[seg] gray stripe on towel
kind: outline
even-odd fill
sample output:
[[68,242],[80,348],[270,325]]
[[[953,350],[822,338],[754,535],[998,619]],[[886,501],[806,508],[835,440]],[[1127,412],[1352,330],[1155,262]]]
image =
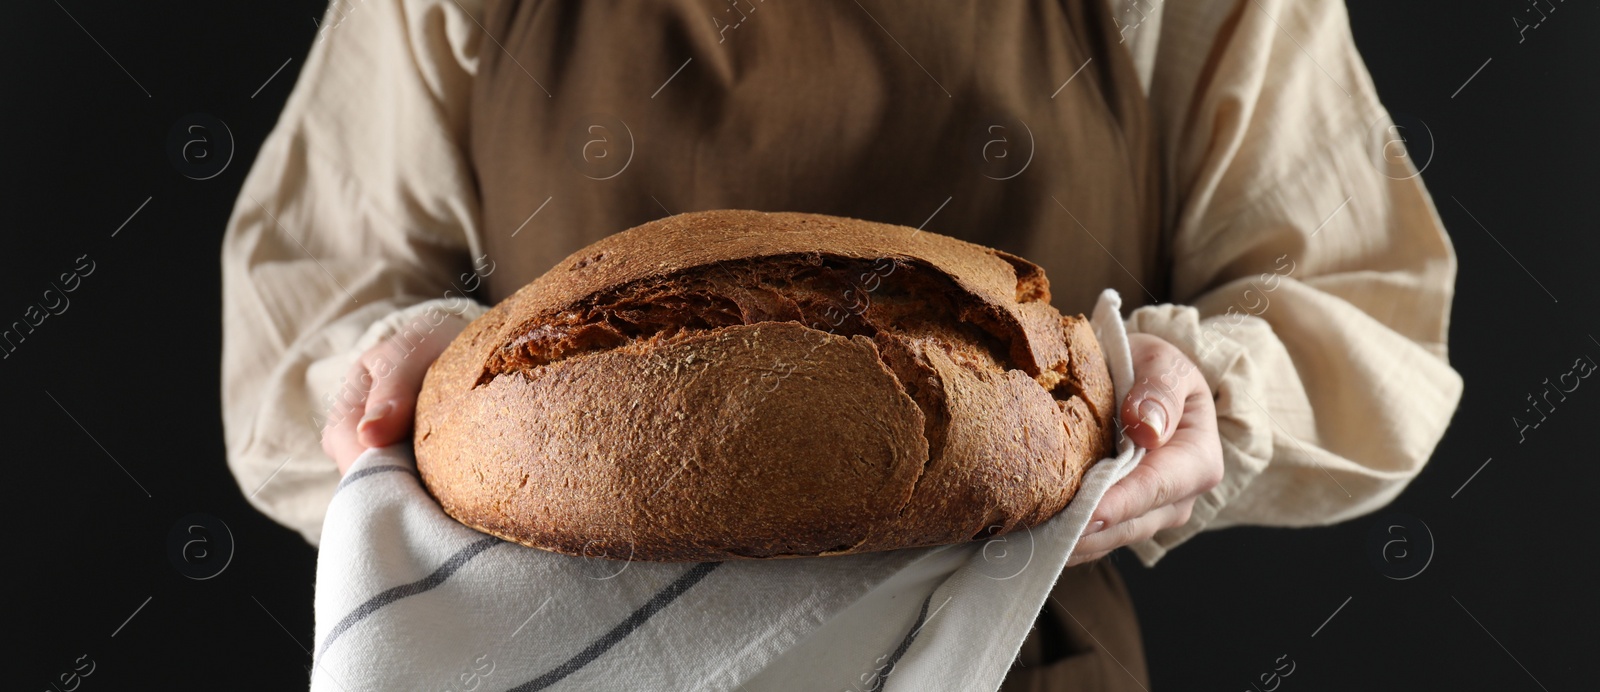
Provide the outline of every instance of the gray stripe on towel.
[[405,472],[420,480],[416,471],[410,467],[397,465],[381,465],[377,466],[370,466],[350,474],[341,479],[334,492],[337,493],[352,483],[368,476],[386,472]]
[[[390,588],[372,597],[357,607],[335,625],[330,631],[327,638],[318,649],[315,659],[319,661],[331,644],[357,623],[382,608],[401,599],[428,591],[442,584],[456,571],[484,551],[504,541],[494,537],[487,537],[467,545],[459,550],[432,573],[417,581]],[[404,468],[400,467],[374,467],[379,468]]]
[[895,650],[891,654],[884,668],[885,672],[879,677],[880,683],[880,692],[882,689],[882,685],[893,672],[898,662],[915,640],[926,621],[927,611],[933,594],[931,593],[922,602],[920,611],[916,620]]
[[576,672],[599,657],[701,580],[722,563],[709,562],[696,565],[660,591],[621,622],[574,656],[537,678],[512,688],[509,692],[532,692],[545,689]]

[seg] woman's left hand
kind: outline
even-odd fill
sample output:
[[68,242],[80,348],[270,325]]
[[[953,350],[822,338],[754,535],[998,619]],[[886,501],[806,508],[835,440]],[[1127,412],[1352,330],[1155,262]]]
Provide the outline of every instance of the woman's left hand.
[[1145,334],[1129,334],[1135,382],[1119,410],[1124,432],[1138,445],[1150,450],[1135,468],[1106,492],[1068,562],[1069,566],[1097,559],[1120,547],[1149,538],[1162,529],[1181,526],[1189,521],[1196,497],[1218,485],[1224,472],[1213,395],[1201,372],[1177,347],[1158,337]]

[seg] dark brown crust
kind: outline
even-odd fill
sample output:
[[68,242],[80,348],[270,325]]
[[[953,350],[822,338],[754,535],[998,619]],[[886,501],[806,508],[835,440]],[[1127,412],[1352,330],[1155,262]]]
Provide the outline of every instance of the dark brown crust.
[[[718,211],[674,216],[611,236],[575,254],[476,320],[430,369],[418,402],[416,448],[421,477],[448,514],[471,526],[518,543],[568,554],[656,561],[699,561],[843,554],[958,542],[1038,525],[1066,507],[1088,466],[1111,452],[1114,408],[1110,377],[1091,329],[1081,315],[1065,318],[1049,305],[1048,283],[1038,266],[1005,253],[915,229],[809,214]],[[822,299],[836,290],[842,293],[831,311]]]

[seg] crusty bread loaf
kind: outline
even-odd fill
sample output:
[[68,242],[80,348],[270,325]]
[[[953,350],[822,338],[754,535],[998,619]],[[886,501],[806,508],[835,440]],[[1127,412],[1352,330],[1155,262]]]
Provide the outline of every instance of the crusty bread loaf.
[[961,542],[1037,525],[1059,512],[1075,494],[1086,467],[1112,451],[1114,392],[1098,343],[1083,316],[1063,317],[1052,306],[1043,270],[1013,255],[917,229],[811,214],[717,211],[672,216],[606,238],[571,256],[472,323],[429,370],[417,407],[416,453],[422,479],[449,515],[482,531],[529,546],[570,554],[653,561],[698,561],[842,554]]

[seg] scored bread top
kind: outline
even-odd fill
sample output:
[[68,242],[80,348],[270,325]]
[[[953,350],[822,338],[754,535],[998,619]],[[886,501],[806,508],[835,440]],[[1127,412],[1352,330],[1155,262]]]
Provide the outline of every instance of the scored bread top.
[[481,384],[495,353],[529,333],[537,324],[572,308],[596,294],[629,283],[711,265],[792,255],[876,261],[887,257],[922,262],[950,279],[990,313],[963,317],[987,322],[1008,334],[1009,355],[1016,366],[1036,378],[1069,359],[1059,335],[1058,315],[1050,305],[1049,283],[1040,267],[1015,255],[945,236],[900,226],[814,214],[719,210],[681,214],[652,222],[607,237],[566,258],[549,271],[507,298],[469,327],[466,339],[473,349],[469,361],[481,359],[484,370],[451,372],[457,383]]

